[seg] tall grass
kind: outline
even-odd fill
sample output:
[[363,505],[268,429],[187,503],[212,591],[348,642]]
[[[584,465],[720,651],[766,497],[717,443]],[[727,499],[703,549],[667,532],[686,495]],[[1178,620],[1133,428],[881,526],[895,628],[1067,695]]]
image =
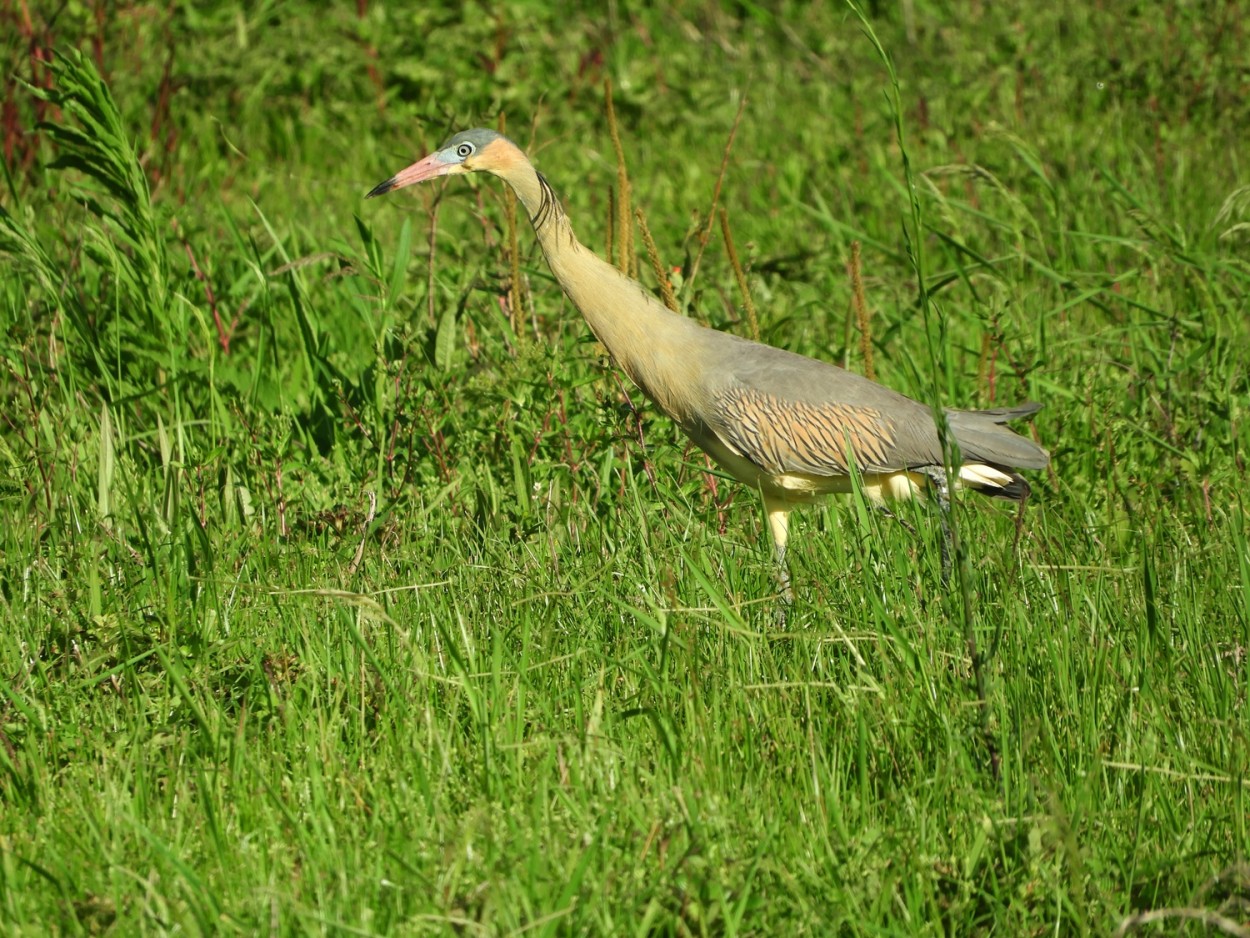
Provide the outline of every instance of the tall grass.
[[[0,916],[6,934],[84,933],[1243,934],[1248,927],[1246,698],[1250,618],[1246,506],[1247,186],[1240,146],[1247,115],[1236,12],[1177,8],[1165,26],[1131,6],[946,12],[921,3],[855,12],[808,7],[463,10],[366,4],[332,13],[292,4],[202,9],[66,8],[54,24],[4,9],[6,62],[6,194],[0,202],[4,505],[0,555]],[[851,499],[801,514],[790,551],[798,599],[782,629],[756,497],[718,475],[605,364],[522,228],[514,252],[499,185],[459,181],[364,206],[366,189],[463,126],[494,126],[500,112],[555,186],[584,241],[638,253],[619,229],[643,210],[657,264],[624,258],[649,284],[674,273],[674,302],[715,327],[751,334],[745,283],[765,341],[859,368],[868,346],[878,380],[936,405],[1046,404],[1032,430],[1055,456],[1023,515],[967,498],[952,507],[962,547],[954,587],[943,586],[938,514],[922,504],[901,511],[910,529]],[[852,242],[870,318],[853,309]],[[610,77],[619,149],[602,108]],[[723,217],[728,250],[704,236]],[[721,167],[743,92],[741,126]]]

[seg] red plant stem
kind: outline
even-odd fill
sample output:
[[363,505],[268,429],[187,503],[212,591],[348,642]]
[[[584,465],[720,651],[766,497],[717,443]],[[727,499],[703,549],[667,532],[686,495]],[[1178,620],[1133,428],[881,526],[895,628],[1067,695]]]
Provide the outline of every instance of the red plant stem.
[[207,299],[218,334],[218,338],[223,354],[229,355],[232,334],[237,318],[228,329],[221,318],[213,289],[209,280],[198,265],[194,252],[189,242],[184,239],[183,243],[196,278],[204,284]]

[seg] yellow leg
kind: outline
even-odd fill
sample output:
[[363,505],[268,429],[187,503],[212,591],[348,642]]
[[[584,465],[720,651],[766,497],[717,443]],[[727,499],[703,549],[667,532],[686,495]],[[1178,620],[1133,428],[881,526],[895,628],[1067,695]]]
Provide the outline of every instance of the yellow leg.
[[767,495],[763,495],[764,508],[767,516],[778,568],[778,579],[782,600],[788,604],[793,603],[793,594],[786,557],[789,522],[789,513],[794,507],[793,503]]

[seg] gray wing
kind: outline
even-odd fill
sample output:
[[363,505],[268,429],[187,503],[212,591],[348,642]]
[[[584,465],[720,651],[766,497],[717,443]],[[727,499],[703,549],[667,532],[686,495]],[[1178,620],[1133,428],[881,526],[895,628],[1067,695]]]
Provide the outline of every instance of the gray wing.
[[760,467],[772,473],[800,473],[822,476],[847,476],[851,459],[860,472],[887,472],[940,462],[940,447],[929,408],[874,382],[832,365],[771,347],[739,340],[721,351],[729,351],[710,398],[706,422],[725,443]]
[[893,422],[874,409],[831,403],[815,404],[784,399],[752,388],[734,387],[717,397],[709,425],[723,441],[752,462],[771,473],[801,473],[819,476],[848,475],[851,461],[862,472],[882,472],[906,468],[897,455],[897,433]]
[[[930,408],[872,380],[818,360],[718,333],[731,340],[718,350],[722,363],[705,415],[707,424],[725,443],[768,472],[835,476],[849,474],[848,454],[859,472],[888,472],[942,464],[941,445]],[[1009,467],[1042,468],[1050,461],[1045,450],[1001,424],[1035,412],[1041,405],[1024,405],[987,411],[948,411],[950,426],[966,461],[982,461]]]

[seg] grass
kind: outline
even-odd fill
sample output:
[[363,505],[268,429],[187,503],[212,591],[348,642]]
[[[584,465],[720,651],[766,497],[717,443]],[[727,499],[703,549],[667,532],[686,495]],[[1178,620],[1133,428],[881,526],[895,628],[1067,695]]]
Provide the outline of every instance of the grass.
[[[1250,200],[1243,147],[1250,108],[1240,8],[1100,4],[1065,10],[909,3],[868,9],[872,39],[850,8],[782,4],[601,9],[367,4],[332,13],[295,3],[177,8],[65,5],[54,24],[4,4],[6,186],[0,199],[3,432],[0,436],[0,921],[6,934],[1250,934],[1247,809],[1250,553],[1246,502]],[[957,503],[964,592],[942,590],[937,519],[922,505],[903,510],[916,535],[849,500],[801,513],[791,543],[797,602],[781,628],[757,498],[714,473],[602,360],[523,229],[514,258],[499,184],[458,181],[363,204],[366,189],[464,127],[506,125],[547,173],[587,244],[621,246],[620,206],[640,207],[686,311],[721,329],[749,333],[735,268],[715,234],[693,273],[727,139],[744,94],[747,102],[718,191],[766,341],[863,370],[849,261],[858,241],[876,377],[913,397],[959,406],[1043,400],[1034,430],[1055,457],[1023,515],[970,497]],[[608,78],[631,190],[624,203],[603,102]]]

